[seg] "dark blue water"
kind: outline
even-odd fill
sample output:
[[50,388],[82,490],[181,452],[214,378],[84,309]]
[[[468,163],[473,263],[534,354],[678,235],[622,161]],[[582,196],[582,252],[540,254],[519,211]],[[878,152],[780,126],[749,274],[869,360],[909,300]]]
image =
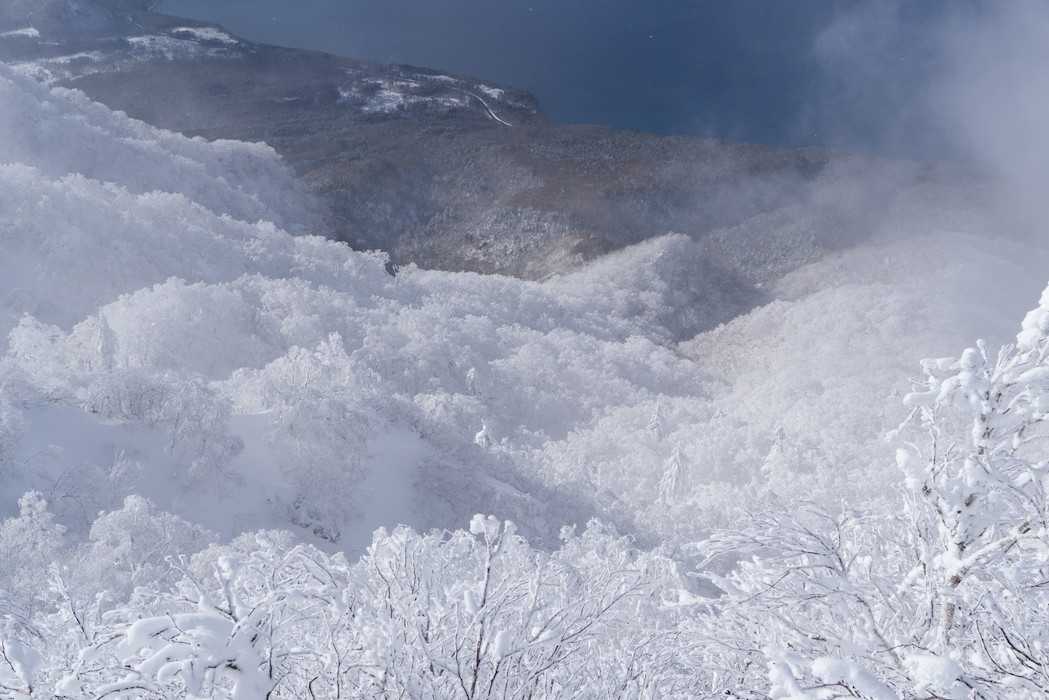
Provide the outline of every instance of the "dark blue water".
[[[168,0],[159,9],[171,14],[218,22],[245,38],[283,45],[308,48],[364,59],[424,66],[522,88],[535,93],[551,118],[564,123],[594,123],[658,133],[699,135],[788,146],[825,145],[896,155],[931,156],[942,146],[913,107],[919,99],[910,92],[922,89],[925,66],[921,60],[923,26],[948,0],[923,2],[919,11],[904,11],[902,27],[895,27],[860,59],[872,63],[870,90],[850,84],[830,55],[814,50],[831,21],[859,3],[834,3],[823,0],[659,0],[648,2],[610,0]],[[912,125],[898,124],[902,113],[911,113]],[[902,66],[898,58],[905,53],[911,60]]]

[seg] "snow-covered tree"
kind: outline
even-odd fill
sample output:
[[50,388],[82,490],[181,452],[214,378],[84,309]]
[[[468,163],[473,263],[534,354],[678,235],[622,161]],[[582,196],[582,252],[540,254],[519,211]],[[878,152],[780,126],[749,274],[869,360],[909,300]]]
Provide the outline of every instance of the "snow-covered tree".
[[723,532],[704,544],[713,564],[720,557],[743,558],[727,576],[708,571],[727,595],[703,608],[698,619],[709,625],[708,640],[724,651],[725,672],[740,675],[726,690],[733,692],[767,687],[771,696],[820,699],[845,696],[877,700],[900,697],[985,698],[1038,698],[1049,692],[1049,667],[1043,650],[1049,647],[1049,536],[1046,491],[1048,457],[1045,419],[1049,405],[1049,289],[1026,319],[1015,343],[991,356],[982,342],[957,358],[924,361],[926,380],[905,401],[915,409],[898,436],[907,440],[896,456],[904,475],[905,515],[893,518],[857,514],[847,507],[835,515],[813,505],[796,512],[770,506],[746,519],[741,530]]
[[629,541],[593,522],[580,536],[566,529],[561,549],[551,553],[535,550],[514,533],[513,524],[477,515],[469,532],[419,534],[403,526],[391,533],[378,532],[366,557],[351,567],[341,555],[329,556],[282,533],[266,532],[239,538],[229,546],[216,546],[174,566],[183,576],[174,588],[141,589],[128,603],[112,611],[53,684],[63,695],[125,698],[145,696],[238,698],[439,697],[480,698],[569,697],[590,694],[641,696],[688,694],[694,672],[678,661],[671,616],[665,610],[672,589],[682,583],[665,559],[637,551]]
[[474,443],[484,449],[492,448],[494,441],[490,432],[486,424],[482,422],[481,430],[477,432],[474,438]]
[[374,402],[378,380],[372,372],[358,368],[347,353],[340,334],[332,333],[314,349],[295,347],[260,370],[238,372],[225,386],[227,392],[242,397],[242,410],[268,413],[269,426],[264,438],[268,447],[279,461],[280,467],[297,490],[289,512],[294,522],[331,541],[338,541],[343,527],[359,513],[360,502],[366,495],[362,492],[368,441],[374,436],[376,420]]
[[923,363],[927,381],[906,398],[920,427],[919,435],[898,452],[897,461],[904,474],[908,508],[921,545],[911,580],[931,599],[930,617],[922,621],[929,630],[928,645],[938,653],[960,663],[980,653],[984,672],[997,679],[1013,678],[1023,687],[1049,692],[1049,663],[1034,650],[1049,642],[1049,597],[1042,591],[1049,576],[1049,502],[1047,498],[1049,459],[1046,418],[1049,413],[1049,289],[1045,290],[1039,307],[1028,314],[1015,342],[990,355],[984,342],[965,351],[959,359],[929,360]]
[[675,446],[670,456],[665,462],[659,484],[659,496],[662,501],[669,503],[679,502],[689,494],[687,467],[679,444]]
[[23,608],[32,609],[37,605],[36,596],[42,593],[41,582],[47,579],[50,568],[59,559],[64,547],[63,534],[66,528],[55,522],[42,493],[33,491],[25,494],[18,501],[19,515],[0,524],[0,561],[5,562],[0,569],[0,590],[6,590]]
[[189,555],[203,549],[216,538],[213,534],[172,514],[159,511],[150,500],[138,495],[125,497],[122,508],[99,515],[90,528],[89,543],[80,551],[79,572],[88,579],[87,586],[94,592],[105,593],[112,604],[126,601],[134,589],[146,584],[163,588],[179,578],[166,560],[174,553]]
[[649,433],[653,435],[658,439],[662,439],[666,431],[666,418],[664,414],[663,404],[658,399],[654,405],[645,429]]
[[365,670],[372,684],[366,694],[477,698],[566,697],[581,693],[632,693],[653,680],[630,662],[658,652],[646,625],[636,625],[636,614],[645,610],[655,617],[662,602],[657,581],[672,581],[658,559],[633,551],[628,542],[593,523],[582,536],[565,531],[562,549],[551,554],[536,551],[514,532],[514,524],[478,515],[471,522],[471,532],[419,535],[405,528],[378,534],[368,556],[355,568],[365,575],[359,594],[364,605],[357,619],[370,632],[360,640],[375,667]]
[[[324,673],[323,655],[332,648],[325,640],[346,610],[342,598],[346,567],[341,557],[331,558],[308,546],[295,546],[283,533],[258,533],[252,542],[245,538],[226,548],[216,548],[196,556],[198,566],[172,562],[182,576],[175,590],[160,588],[151,604],[154,615],[137,600],[110,614],[109,630],[79,656],[76,666],[58,683],[61,693],[99,697],[204,697],[243,700],[266,697],[289,698],[309,696],[316,686],[322,697],[336,697],[317,673]],[[211,570],[204,576],[197,572],[203,562]]]

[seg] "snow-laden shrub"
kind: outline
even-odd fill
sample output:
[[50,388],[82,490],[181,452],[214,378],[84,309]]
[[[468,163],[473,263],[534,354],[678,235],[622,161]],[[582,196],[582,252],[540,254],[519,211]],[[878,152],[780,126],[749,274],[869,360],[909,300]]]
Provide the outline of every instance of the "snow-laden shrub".
[[99,514],[89,530],[88,540],[76,554],[78,579],[90,600],[101,593],[107,608],[125,603],[136,588],[147,586],[162,590],[174,584],[181,576],[167,561],[175,552],[187,556],[203,549],[214,542],[214,534],[159,509],[148,499],[136,495],[126,497],[121,508]]
[[768,686],[773,697],[824,699],[845,696],[872,699],[921,697],[966,698],[1040,698],[1049,693],[1049,589],[1049,503],[1046,498],[1049,424],[1049,289],[1037,309],[1028,314],[1016,341],[992,355],[982,341],[959,357],[923,361],[926,377],[904,401],[914,410],[898,434],[897,464],[903,473],[904,515],[892,517],[857,514],[849,509],[834,515],[814,505],[799,511],[771,507],[744,520],[739,530],[720,533],[702,546],[713,560],[727,555],[744,558],[727,576],[709,572],[727,594],[709,605],[714,616],[702,615],[717,643],[708,654],[742,679],[724,682],[727,693]]
[[[154,584],[84,629],[63,631],[81,634],[75,662],[13,637],[6,648],[26,647],[21,657],[39,659],[23,682],[67,696],[256,698],[415,697],[566,697],[598,693],[684,695],[698,687],[677,660],[672,631],[661,608],[678,578],[663,558],[635,550],[627,540],[593,523],[580,536],[566,530],[562,547],[551,554],[538,551],[514,533],[513,524],[478,515],[467,532],[421,534],[405,527],[377,533],[367,556],[355,564],[293,541],[286,533],[262,532],[204,550],[190,561],[172,562],[178,580],[173,589]],[[124,520],[142,508],[130,502],[124,510],[101,519],[109,533],[114,515]],[[128,525],[117,528],[126,545],[102,552],[102,561],[127,551]],[[41,639],[64,634],[60,625],[35,627]],[[120,566],[144,561],[137,556],[119,558]],[[147,548],[158,541],[155,533],[148,536]],[[97,555],[98,543],[84,555]]]
[[269,414],[268,428],[263,440],[296,492],[290,513],[292,521],[331,541],[338,541],[345,524],[354,520],[368,494],[360,487],[366,475],[365,460],[369,443],[380,423],[374,400],[378,385],[375,378],[355,365],[347,354],[339,334],[333,333],[314,350],[295,347],[260,370],[239,372],[225,385],[228,392],[242,396],[242,408]]

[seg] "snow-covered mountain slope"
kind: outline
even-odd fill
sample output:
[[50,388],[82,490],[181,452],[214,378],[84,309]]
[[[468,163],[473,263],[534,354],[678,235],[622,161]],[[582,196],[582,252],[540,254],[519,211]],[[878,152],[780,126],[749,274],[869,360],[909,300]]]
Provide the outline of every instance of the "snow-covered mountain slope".
[[[296,189],[271,153],[259,147],[223,143],[206,146],[104,112],[75,95],[49,91],[8,73],[3,84],[12,125],[39,123],[57,132],[51,141],[26,137],[5,157],[3,289],[5,331],[11,329],[7,374],[29,416],[38,401],[86,411],[87,428],[65,431],[52,415],[30,420],[22,449],[4,453],[15,483],[45,487],[84,469],[111,469],[102,453],[124,450],[110,429],[88,429],[92,419],[154,431],[153,448],[130,434],[124,454],[151,464],[146,479],[155,498],[166,488],[155,483],[163,472],[173,493],[183,486],[234,493],[270,466],[298,486],[273,485],[266,522],[301,521],[334,539],[363,507],[371,452],[382,453],[383,435],[406,423],[424,445],[411,453],[429,458],[420,468],[449,473],[424,487],[436,500],[422,508],[421,523],[451,524],[486,503],[510,499],[512,510],[541,509],[544,503],[510,484],[527,477],[500,448],[488,455],[472,442],[487,421],[499,441],[506,437],[534,446],[599,409],[593,392],[627,401],[640,390],[676,387],[674,354],[635,334],[666,335],[658,323],[582,311],[589,300],[513,279],[404,271],[395,279],[386,273],[381,260],[316,237],[293,237],[268,222],[247,223],[287,200],[282,216],[309,222],[309,201],[292,199]],[[528,393],[551,361],[582,373],[575,397],[558,397],[557,405],[529,405],[530,417],[516,416],[523,403],[544,399],[552,384],[539,396],[499,395],[507,385]],[[80,153],[107,138],[112,140],[111,173]],[[231,414],[264,415],[235,434]],[[230,161],[223,184],[207,172],[211,162]],[[148,186],[134,180],[145,157],[153,165]],[[655,370],[636,361],[651,356],[668,367]],[[560,360],[560,338],[577,348]],[[56,153],[32,143],[54,143]],[[33,425],[52,425],[42,435]],[[230,201],[228,212],[215,202]]]
[[280,159],[267,145],[236,142],[207,142],[152,128],[89,101],[80,92],[60,90],[54,91],[5,71],[0,126],[6,137],[0,145],[0,157],[5,162],[31,163],[49,179],[69,174],[118,185],[136,195],[156,191],[182,195],[218,215],[228,215],[241,220],[264,219],[296,231],[320,226],[305,205],[304,189],[279,163]]
[[[69,522],[88,522],[99,505],[80,493],[85,482],[103,484],[108,504],[138,490],[190,520],[227,534],[254,527],[295,525],[352,550],[392,516],[368,505],[372,497],[409,504],[396,515],[418,526],[461,526],[479,509],[514,517],[531,535],[551,536],[564,524],[599,514],[654,541],[688,539],[726,517],[747,497],[804,494],[825,500],[889,494],[893,466],[879,440],[903,415],[890,394],[904,389],[917,357],[949,352],[980,332],[995,334],[1040,284],[1045,251],[980,235],[907,229],[928,222],[901,207],[868,234],[879,242],[814,262],[754,293],[708,261],[710,245],[677,235],[648,241],[576,272],[539,283],[503,277],[405,269],[392,277],[382,259],[318,237],[288,234],[318,227],[311,202],[273,153],[262,146],[191,140],[129,120],[65,90],[51,91],[5,70],[1,75],[3,141],[0,280],[4,345],[4,468],[9,496],[31,487],[53,494]],[[685,462],[689,485],[668,503],[658,486],[672,453]],[[999,292],[961,293],[978,280],[992,280]]]
[[[268,147],[234,142],[208,143],[153,129],[88,101],[79,93],[51,90],[6,71],[0,75],[0,162],[5,171],[0,220],[7,248],[1,263],[3,295],[9,310],[0,321],[0,330],[6,335],[16,318],[10,314],[33,313],[42,320],[67,325],[107,301],[173,275],[195,280],[228,280],[246,271],[239,260],[245,258],[245,246],[254,246],[259,232],[281,226],[293,231],[323,231],[320,219],[298,181],[280,165],[279,158]],[[198,252],[188,258],[181,254],[182,245]]]
[[[546,281],[386,266],[386,255],[360,253],[325,237],[313,202],[273,151],[262,145],[192,140],[126,118],[65,89],[51,90],[0,66],[0,155],[0,631],[0,695],[73,697],[427,697],[783,695],[802,687],[856,689],[859,697],[955,696],[978,683],[984,698],[1041,698],[1043,663],[1009,651],[1045,637],[1044,469],[1016,451],[1044,419],[1049,295],[1025,322],[1020,351],[993,363],[975,351],[925,365],[925,393],[902,400],[921,356],[953,355],[979,335],[1004,342],[1043,284],[1049,256],[1044,243],[1011,239],[993,207],[937,183],[882,192],[886,163],[870,189],[880,211],[855,233],[834,206],[757,215],[704,239],[672,234],[648,240]],[[916,409],[935,435],[953,434],[948,458],[969,468],[963,480],[923,466],[923,436],[912,427],[899,454],[883,437]],[[859,178],[827,178],[815,198],[864,200]],[[1000,435],[969,431],[954,409],[992,418]],[[962,603],[976,624],[929,614]],[[1004,412],[986,408],[992,384],[1012,401]],[[897,464],[909,470],[901,498]],[[989,448],[1005,465],[980,460]]]

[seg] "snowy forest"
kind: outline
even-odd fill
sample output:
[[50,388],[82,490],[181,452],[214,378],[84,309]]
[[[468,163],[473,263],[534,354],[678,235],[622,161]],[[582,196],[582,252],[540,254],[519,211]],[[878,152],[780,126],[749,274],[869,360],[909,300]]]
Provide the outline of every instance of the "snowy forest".
[[[838,155],[797,207],[844,201],[861,208],[868,227],[843,233],[836,251],[806,259],[804,231],[777,248],[749,248],[763,217],[703,242],[671,231],[540,281],[389,265],[383,252],[358,252],[325,236],[325,212],[276,153],[265,144],[190,138],[131,119],[72,90],[50,87],[0,64],[0,698],[450,698],[1031,699],[1049,696],[1049,349],[1049,253],[1026,189],[1002,199],[998,182],[959,174],[951,186],[909,177],[915,165]],[[758,300],[729,299],[707,260],[713,250],[753,271]],[[723,323],[718,309],[747,307]],[[877,189],[877,211],[862,208]]]

